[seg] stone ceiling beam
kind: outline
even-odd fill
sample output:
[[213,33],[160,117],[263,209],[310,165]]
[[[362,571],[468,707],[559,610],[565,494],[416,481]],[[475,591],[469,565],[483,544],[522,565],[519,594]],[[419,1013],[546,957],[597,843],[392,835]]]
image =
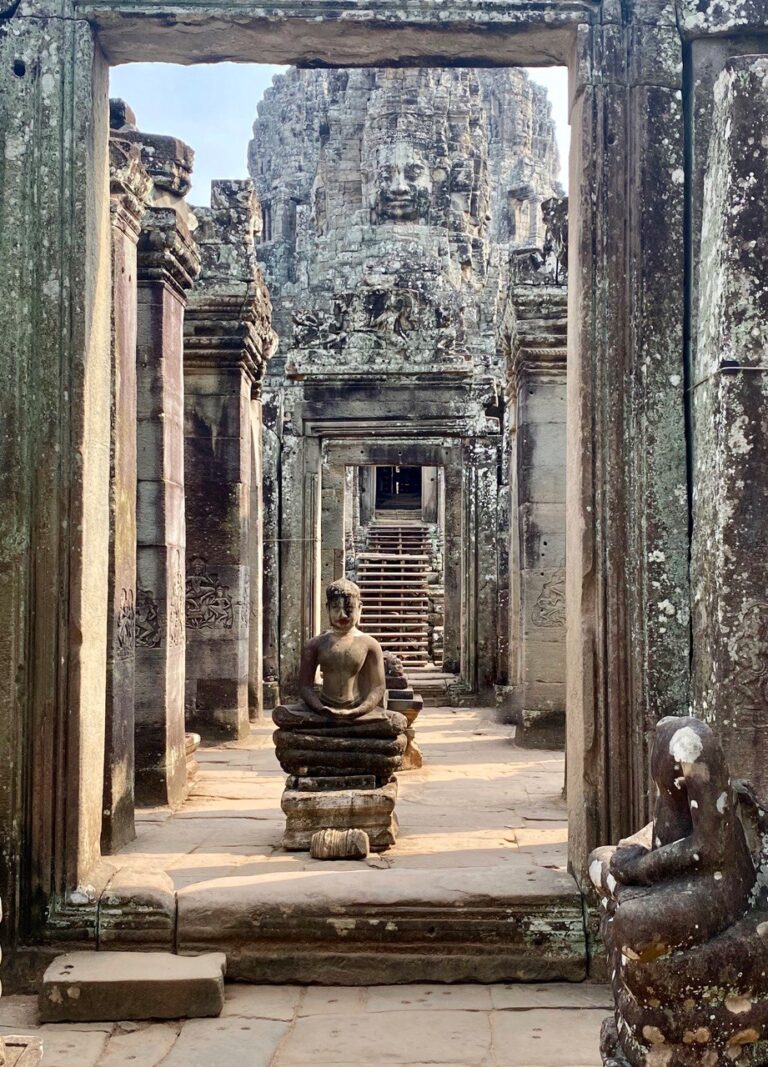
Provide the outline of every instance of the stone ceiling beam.
[[579,26],[591,21],[599,6],[591,0],[488,0],[471,5],[439,6],[422,0],[400,3],[387,0],[372,7],[357,0],[314,0],[291,3],[201,3],[190,0],[87,0],[74,6],[78,16],[88,19],[97,30],[100,43],[111,65],[137,61],[163,61],[183,64],[228,61],[339,67],[366,66],[429,65],[489,66],[565,64],[570,56]]

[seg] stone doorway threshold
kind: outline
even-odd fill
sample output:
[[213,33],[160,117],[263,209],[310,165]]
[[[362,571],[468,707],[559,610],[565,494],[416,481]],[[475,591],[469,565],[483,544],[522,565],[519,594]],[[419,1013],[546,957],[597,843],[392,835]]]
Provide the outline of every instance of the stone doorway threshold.
[[112,860],[120,883],[141,885],[145,877],[164,870],[175,899],[174,948],[180,952],[222,950],[228,954],[229,976],[252,981],[353,984],[425,981],[582,980],[586,974],[586,949],[581,897],[566,867],[567,815],[562,795],[563,753],[514,748],[512,728],[489,721],[490,710],[426,708],[417,721],[417,737],[426,761],[423,770],[400,773],[398,807],[401,834],[394,850],[363,862],[322,862],[280,848],[283,820],[279,802],[284,778],[273,753],[271,723],[255,726],[249,739],[199,751],[200,772],[185,807],[173,815],[159,808],[140,813],[137,840]]

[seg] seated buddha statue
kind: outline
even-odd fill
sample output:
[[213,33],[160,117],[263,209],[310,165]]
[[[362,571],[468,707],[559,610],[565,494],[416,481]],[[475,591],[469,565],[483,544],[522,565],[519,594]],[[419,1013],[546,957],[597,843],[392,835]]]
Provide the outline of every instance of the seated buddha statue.
[[[342,578],[330,584],[325,592],[330,628],[308,641],[302,651],[299,678],[299,703],[275,707],[272,719],[278,728],[274,736],[278,760],[285,771],[291,775],[320,777],[373,776],[377,785],[385,784],[400,767],[406,746],[407,719],[403,715],[384,709],[385,685],[383,653],[379,642],[359,629],[362,607],[359,587],[350,581]],[[318,667],[322,679],[320,691],[316,691],[315,682]]]
[[604,911],[601,930],[608,950],[617,1015],[605,1023],[602,1042],[603,1062],[611,1067],[644,1067],[657,1063],[666,1067],[720,1067],[768,1062],[768,1001],[764,977],[768,968],[768,914],[757,883],[756,863],[762,866],[765,856],[753,855],[747,840],[739,798],[730,781],[724,753],[711,727],[694,717],[667,717],[658,722],[651,760],[651,774],[657,790],[653,821],[637,834],[613,846],[597,848],[590,857],[589,874],[602,899]]

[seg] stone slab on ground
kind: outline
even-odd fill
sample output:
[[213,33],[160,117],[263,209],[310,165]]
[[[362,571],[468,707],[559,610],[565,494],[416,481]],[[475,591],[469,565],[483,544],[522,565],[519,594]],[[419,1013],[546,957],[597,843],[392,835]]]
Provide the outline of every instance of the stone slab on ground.
[[45,1022],[186,1018],[218,1016],[223,1008],[226,958],[222,953],[207,953],[196,956],[180,956],[163,952],[134,953],[128,952],[74,952],[56,958],[46,970],[39,996],[40,1018]]

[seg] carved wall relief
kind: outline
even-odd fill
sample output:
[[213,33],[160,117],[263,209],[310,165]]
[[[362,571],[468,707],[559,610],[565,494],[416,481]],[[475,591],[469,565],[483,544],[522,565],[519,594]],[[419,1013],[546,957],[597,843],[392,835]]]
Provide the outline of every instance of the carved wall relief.
[[768,601],[754,601],[747,605],[743,612],[739,631],[729,640],[729,649],[731,653],[732,678],[745,706],[768,711]]
[[541,591],[530,612],[531,621],[535,626],[551,628],[565,626],[566,617],[565,594],[565,575],[563,571],[559,571],[544,583]]
[[122,588],[121,593],[121,601],[120,608],[116,615],[114,631],[114,654],[117,659],[128,659],[134,654],[136,642],[136,615],[134,601],[134,593],[132,589]]
[[181,572],[180,557],[177,553],[176,565],[174,569],[174,575],[170,592],[168,608],[168,638],[170,646],[176,646],[183,645],[185,640],[185,595],[184,580]]
[[208,571],[206,560],[201,557],[195,557],[191,562],[186,581],[186,593],[185,597],[187,626],[193,631],[214,630],[222,628],[232,629],[234,621],[234,605],[227,586],[221,584],[217,573]]
[[161,641],[158,608],[154,595],[151,590],[144,590],[140,586],[137,590],[135,614],[135,643],[137,647],[154,648],[160,647]]

